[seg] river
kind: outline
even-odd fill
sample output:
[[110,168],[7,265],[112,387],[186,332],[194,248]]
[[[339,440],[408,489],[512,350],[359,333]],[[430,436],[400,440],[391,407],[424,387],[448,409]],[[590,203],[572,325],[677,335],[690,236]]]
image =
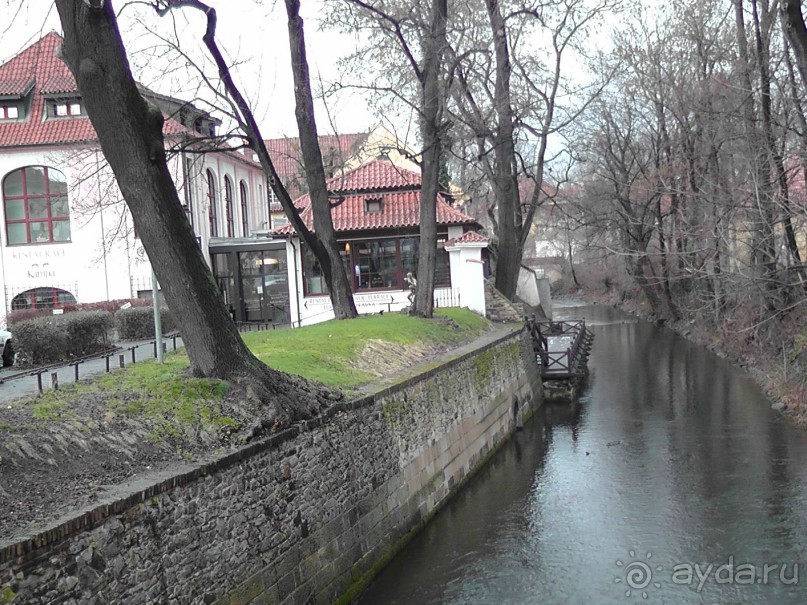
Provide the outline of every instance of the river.
[[363,605],[396,604],[620,604],[631,603],[710,604],[807,604],[807,434],[788,425],[749,377],[712,353],[671,333],[603,306],[574,306],[557,309],[556,319],[585,317],[595,335],[588,382],[577,405],[546,405],[381,573],[358,601]]

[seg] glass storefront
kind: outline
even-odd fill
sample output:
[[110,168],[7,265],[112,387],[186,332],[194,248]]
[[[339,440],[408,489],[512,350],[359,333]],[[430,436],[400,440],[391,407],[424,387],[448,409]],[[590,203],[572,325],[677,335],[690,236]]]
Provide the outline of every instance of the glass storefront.
[[286,323],[290,321],[289,312],[289,293],[285,248],[272,250],[251,250],[216,253],[212,254],[214,275],[225,302],[236,320],[243,322],[259,322]]
[[[408,288],[404,281],[408,272],[417,273],[419,246],[419,237],[405,237],[381,239],[355,240],[339,243],[340,249],[354,292],[378,290],[404,290]],[[320,265],[311,250],[303,245],[304,296],[327,295],[328,291]],[[435,287],[451,287],[450,277],[449,256],[444,247],[446,235],[439,235],[435,271]]]

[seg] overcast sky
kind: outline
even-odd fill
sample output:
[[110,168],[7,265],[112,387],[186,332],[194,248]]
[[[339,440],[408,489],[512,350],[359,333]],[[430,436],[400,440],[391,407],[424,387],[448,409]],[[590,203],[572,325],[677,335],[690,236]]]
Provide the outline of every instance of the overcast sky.
[[[283,2],[252,0],[207,0],[218,11],[218,42],[238,63],[237,82],[250,100],[265,137],[296,136],[292,78],[290,68],[286,14]],[[169,36],[175,28],[169,18],[161,18],[142,8],[128,7],[121,11],[125,2],[118,0],[113,4],[120,13],[120,25],[136,78],[158,92],[187,98],[197,87],[179,61],[150,55],[159,40],[136,22],[138,11],[144,25]],[[51,30],[61,32],[58,16],[51,0],[0,0],[0,61],[4,62]],[[315,16],[322,11],[322,0],[301,0],[312,79],[320,78],[327,83],[340,79],[336,61],[355,47],[356,40],[352,36],[320,31]],[[332,131],[328,123],[331,118],[340,133],[366,131],[377,122],[361,97],[343,94],[340,99],[329,99],[327,114],[321,103],[317,108],[317,123],[321,134]],[[200,12],[186,8],[176,14],[176,26],[183,48],[195,57],[205,57],[197,42],[204,30],[205,19]]]

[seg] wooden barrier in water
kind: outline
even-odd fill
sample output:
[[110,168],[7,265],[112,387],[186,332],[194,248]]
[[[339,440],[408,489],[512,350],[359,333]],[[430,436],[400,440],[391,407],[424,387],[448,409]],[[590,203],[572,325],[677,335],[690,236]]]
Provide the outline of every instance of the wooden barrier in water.
[[575,397],[578,383],[588,374],[587,363],[594,337],[586,325],[585,320],[565,321],[540,321],[534,318],[525,318],[525,328],[530,334],[536,359],[541,368],[541,374],[545,387],[545,394],[548,400],[567,400]]

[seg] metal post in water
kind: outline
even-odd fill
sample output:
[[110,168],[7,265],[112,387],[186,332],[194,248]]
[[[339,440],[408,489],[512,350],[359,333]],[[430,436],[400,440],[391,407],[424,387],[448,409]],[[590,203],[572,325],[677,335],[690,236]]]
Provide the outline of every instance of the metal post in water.
[[154,316],[155,338],[157,357],[158,363],[163,364],[163,350],[162,335],[160,311],[159,307],[158,284],[156,275],[152,269],[152,295]]

